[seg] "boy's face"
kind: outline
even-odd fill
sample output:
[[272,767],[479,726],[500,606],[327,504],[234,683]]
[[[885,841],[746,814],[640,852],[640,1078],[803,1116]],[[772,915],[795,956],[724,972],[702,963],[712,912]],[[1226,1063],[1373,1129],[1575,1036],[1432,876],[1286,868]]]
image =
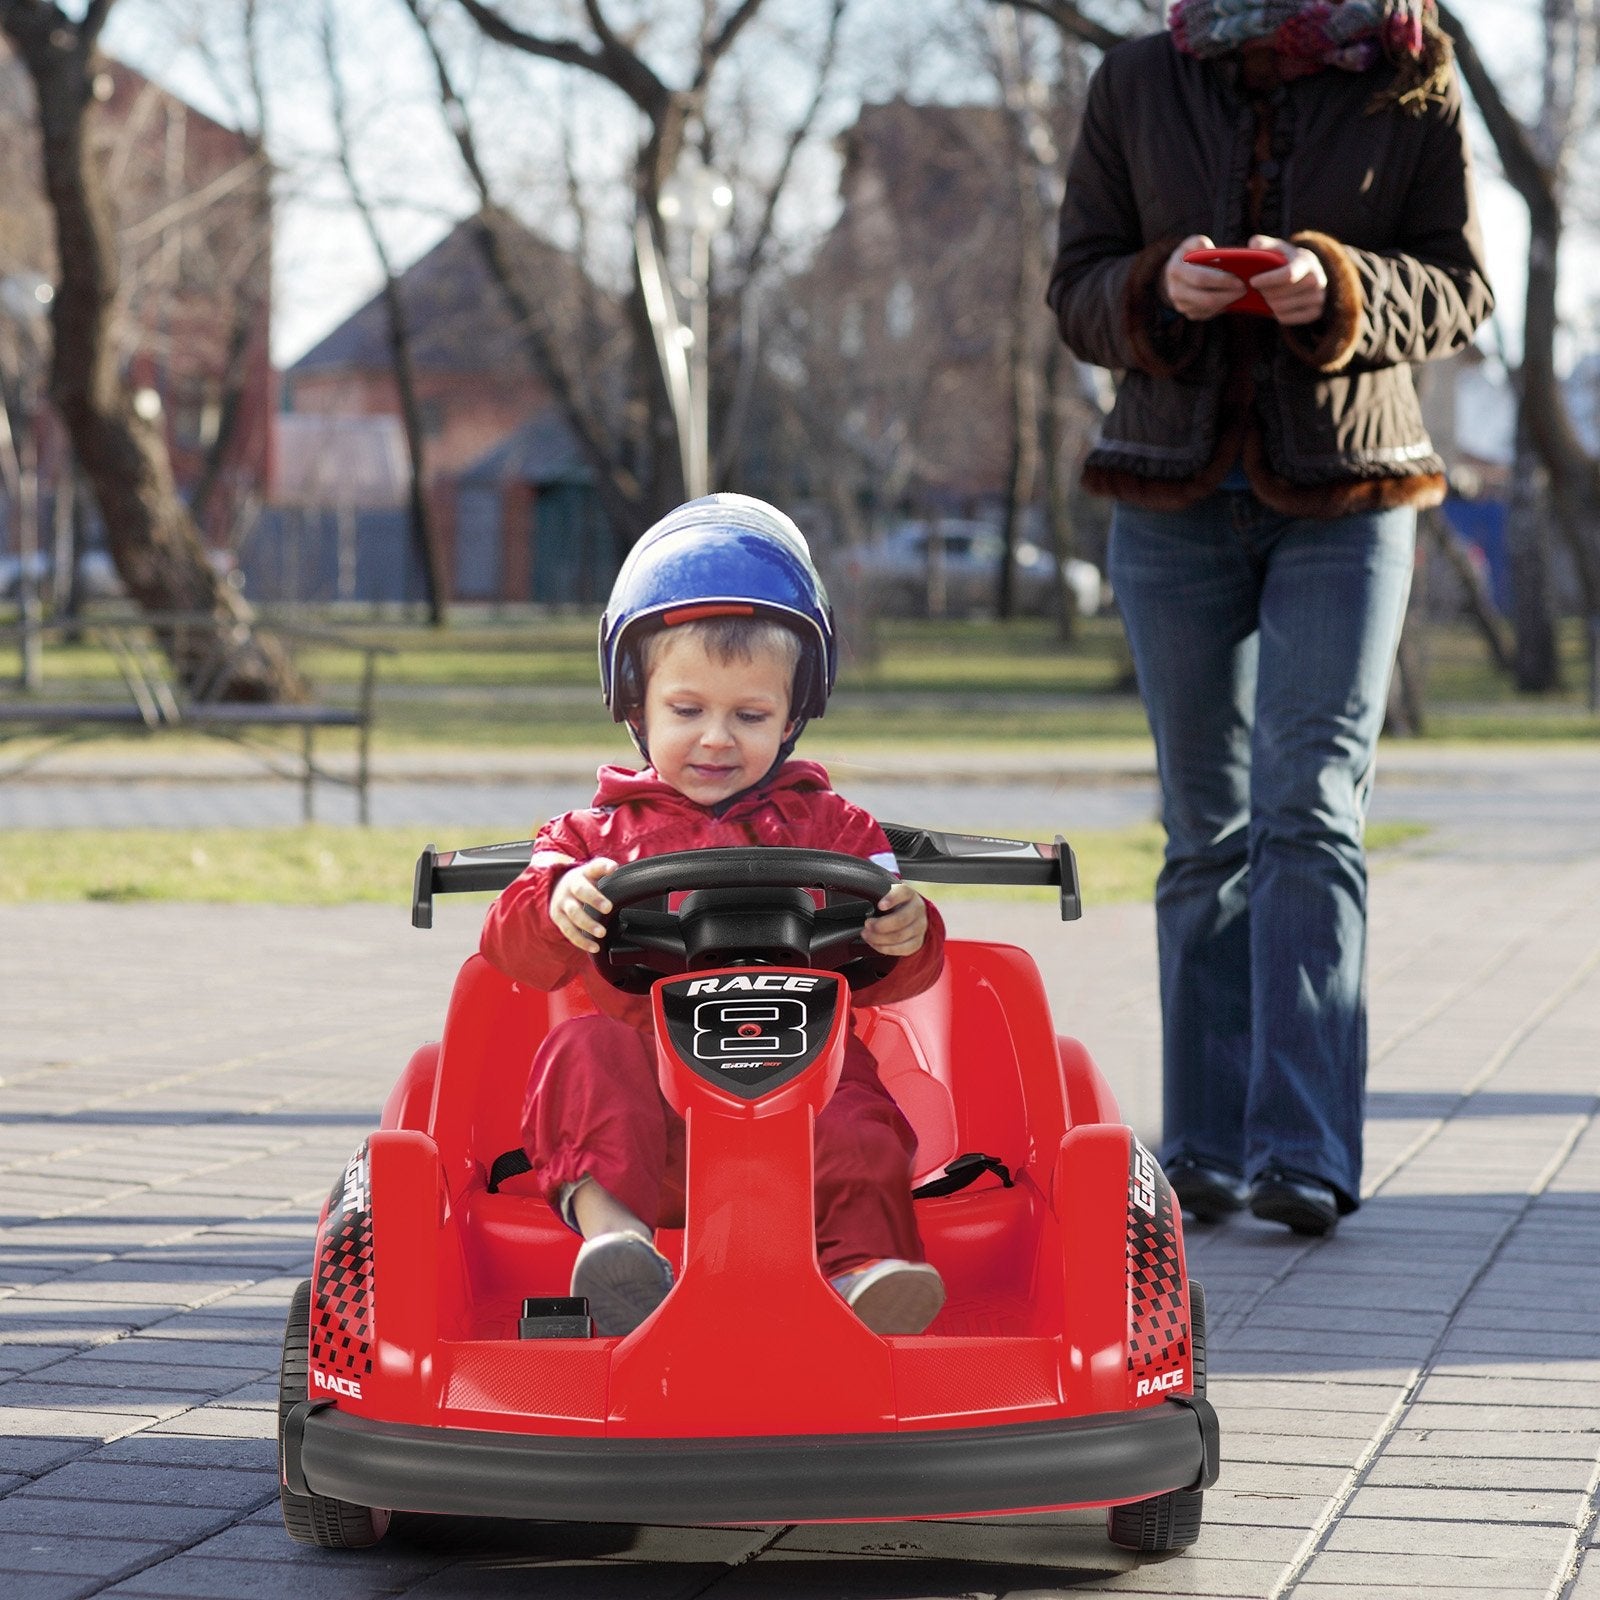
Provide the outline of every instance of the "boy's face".
[[772,765],[789,730],[790,670],[787,663],[769,651],[758,652],[749,659],[720,660],[708,655],[701,643],[692,637],[673,638],[670,634],[658,645],[645,690],[644,725],[650,758],[660,778],[699,805],[715,805],[760,780]]

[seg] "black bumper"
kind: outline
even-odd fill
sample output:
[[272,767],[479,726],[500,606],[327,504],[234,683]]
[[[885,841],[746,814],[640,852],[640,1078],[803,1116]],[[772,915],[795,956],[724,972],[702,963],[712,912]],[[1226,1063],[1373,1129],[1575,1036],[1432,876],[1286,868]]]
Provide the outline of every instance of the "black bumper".
[[375,1422],[313,1401],[298,1404],[284,1421],[284,1473],[288,1487],[372,1507],[446,1514],[633,1523],[768,1523],[933,1517],[1144,1498],[1176,1488],[1207,1488],[1218,1476],[1218,1426],[1214,1411],[1203,1398],[1175,1397],[1142,1411],[1022,1425],[877,1434],[664,1440],[565,1438]]

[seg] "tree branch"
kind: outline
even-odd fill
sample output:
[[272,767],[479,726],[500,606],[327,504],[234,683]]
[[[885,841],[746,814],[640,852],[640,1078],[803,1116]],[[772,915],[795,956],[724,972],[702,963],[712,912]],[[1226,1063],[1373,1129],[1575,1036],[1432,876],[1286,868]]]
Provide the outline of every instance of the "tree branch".
[[468,111],[455,86],[447,64],[419,0],[403,0],[416,23],[431,58],[446,119],[480,202],[475,235],[485,264],[511,310],[531,358],[576,437],[585,459],[595,472],[596,486],[609,517],[622,529],[640,528],[635,501],[639,489],[631,474],[613,459],[606,445],[606,431],[593,414],[572,372],[564,365],[552,339],[536,320],[535,306],[517,283],[507,256],[499,222],[513,220],[496,201],[480,159]]
[[759,11],[765,0],[741,0],[740,4],[726,20],[715,36],[706,44],[693,86],[696,91],[703,89],[716,65],[727,52],[741,31]]
[[1559,206],[1555,191],[1555,175],[1537,155],[1528,131],[1509,109],[1464,26],[1447,5],[1439,5],[1440,24],[1452,41],[1457,62],[1489,131],[1507,179],[1532,210],[1558,216]]
[[584,0],[601,47],[594,51],[573,40],[544,38],[515,27],[482,0],[458,0],[487,37],[531,55],[586,70],[610,82],[638,106],[653,123],[658,122],[670,98],[669,91],[649,66],[618,38],[600,14],[596,0]]
[[116,0],[91,0],[81,21],[78,25],[78,34],[81,48],[88,52],[93,50],[114,4]]
[[1118,32],[1085,15],[1073,0],[991,0],[994,4],[1014,5],[1016,9],[1033,12],[1053,22],[1065,33],[1082,42],[1105,51],[1133,36]]
[[243,27],[246,48],[247,74],[255,110],[253,133],[264,150],[268,141],[268,100],[262,68],[262,56],[259,34],[259,16],[256,0],[245,0]]
[[775,177],[766,194],[761,217],[743,262],[743,273],[746,283],[754,278],[772,236],[776,209],[800,147],[815,121],[823,101],[836,57],[843,16],[851,0],[832,0],[827,33],[812,96],[804,113],[791,130]]
[[1555,373],[1554,342],[1558,322],[1557,297],[1559,245],[1564,221],[1559,186],[1560,150],[1553,161],[1542,160],[1529,132],[1509,110],[1459,19],[1441,4],[1439,20],[1453,41],[1458,63],[1492,137],[1506,177],[1529,207],[1530,239],[1518,424],[1526,427],[1540,460],[1550,475],[1556,520],[1576,558],[1590,610],[1600,609],[1600,555],[1591,529],[1600,507],[1600,464],[1579,438]]
[[120,230],[119,237],[124,246],[141,243],[167,229],[180,226],[195,216],[203,213],[234,192],[270,173],[270,165],[264,152],[258,148],[255,153],[225,170],[205,185],[179,196],[167,205]]
[[458,0],[487,37],[527,53],[603,74],[602,58],[599,54],[588,50],[577,41],[545,38],[530,34],[512,24],[481,0]]
[[336,139],[336,160],[381,271],[392,370],[399,401],[407,454],[411,539],[422,569],[432,626],[445,625],[448,575],[427,498],[425,474],[425,436],[412,351],[412,328],[399,279],[381,232],[375,210],[357,172],[348,101],[338,53],[333,0],[323,0],[320,35]]
[[630,57],[633,53],[623,42],[612,28],[602,12],[599,0],[584,0],[584,10],[599,43],[602,53]]
[[37,45],[48,39],[56,26],[72,26],[51,0],[0,0],[0,27],[21,46],[25,43]]

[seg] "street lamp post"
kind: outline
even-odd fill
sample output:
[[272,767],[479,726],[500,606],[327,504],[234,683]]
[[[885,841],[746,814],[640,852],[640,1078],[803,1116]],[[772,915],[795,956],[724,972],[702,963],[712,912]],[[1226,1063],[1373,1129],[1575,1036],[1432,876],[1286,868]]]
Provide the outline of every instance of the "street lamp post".
[[[687,229],[687,272],[674,289],[657,255],[647,219],[641,218],[636,232],[641,278],[678,430],[684,481],[689,499],[710,493],[709,386],[709,292],[712,240],[727,224],[734,198],[730,184],[696,158],[687,155],[660,192],[659,213],[665,224]],[[687,326],[677,306],[680,296],[688,304]]]
[[21,687],[29,692],[39,689],[41,681],[39,562],[40,557],[37,454],[37,383],[41,361],[41,329],[55,292],[47,280],[35,274],[16,274],[0,279],[0,310],[17,334],[13,376],[19,416],[13,420],[9,393],[0,404],[0,462],[14,511],[18,548],[18,595],[21,629]]

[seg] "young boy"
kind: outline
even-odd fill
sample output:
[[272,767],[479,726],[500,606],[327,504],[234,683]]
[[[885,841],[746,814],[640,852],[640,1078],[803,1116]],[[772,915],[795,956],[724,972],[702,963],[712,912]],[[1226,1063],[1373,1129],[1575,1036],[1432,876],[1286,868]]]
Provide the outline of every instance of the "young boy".
[[[833,791],[820,764],[787,758],[807,719],[823,710],[836,668],[830,607],[799,530],[777,509],[747,497],[720,494],[682,506],[645,534],[619,575],[600,628],[603,690],[615,717],[626,722],[648,764],[639,772],[602,767],[594,807],[554,818],[540,831],[530,865],[490,908],[481,940],[483,956],[516,981],[551,990],[579,977],[601,1011],[553,1027],[535,1056],[522,1129],[533,1172],[556,1210],[585,1240],[575,1263],[571,1293],[587,1296],[598,1332],[628,1333],[656,1308],[672,1285],[671,1267],[652,1244],[654,1227],[682,1225],[684,1125],[659,1092],[647,997],[623,995],[597,974],[588,958],[599,950],[608,905],[596,884],[620,863],[668,851],[749,844],[827,849],[860,855],[896,869],[887,837],[871,816]],[[943,1285],[923,1257],[909,1194],[916,1136],[878,1077],[873,1056],[852,1030],[838,1087],[814,1124],[816,1241],[822,1271],[865,1323],[880,1333],[921,1333],[943,1305]],[[878,1004],[920,993],[943,967],[943,927],[937,912],[904,882],[895,882],[862,935],[875,952],[898,958],[888,975],[857,994],[859,1004]]]

